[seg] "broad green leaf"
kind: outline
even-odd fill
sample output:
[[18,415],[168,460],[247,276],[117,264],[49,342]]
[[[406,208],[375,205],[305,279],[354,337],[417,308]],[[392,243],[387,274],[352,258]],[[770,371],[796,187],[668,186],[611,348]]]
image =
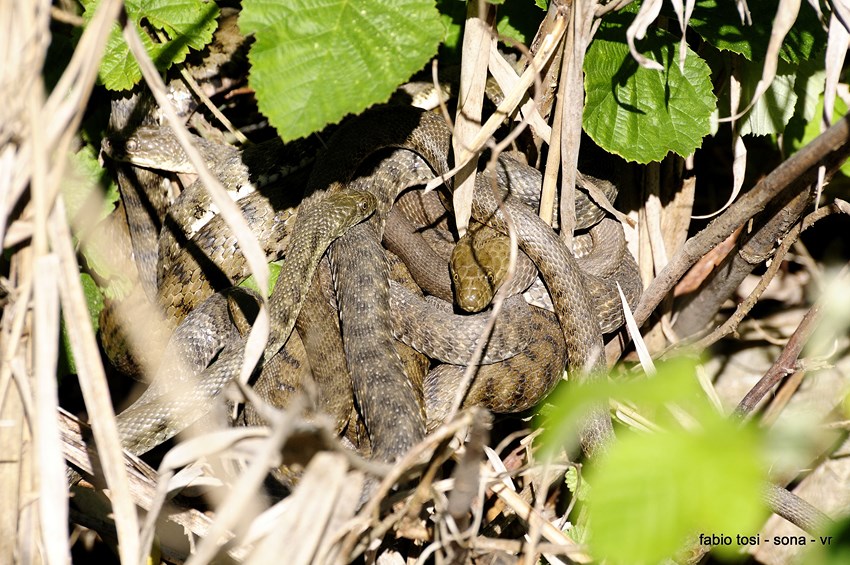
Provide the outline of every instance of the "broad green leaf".
[[250,83],[256,92],[259,107],[285,141],[305,136],[341,119],[347,114],[359,112],[373,104],[386,101],[398,85],[424,66],[433,57],[444,34],[444,27],[432,0],[245,0],[239,28],[246,34],[254,34],[256,40],[249,55],[252,66]]
[[[751,6],[752,26],[744,26],[736,9],[736,3],[723,0],[697,0],[689,25],[694,30],[708,42],[721,50],[738,53],[750,61],[763,62],[766,53],[773,22],[779,0],[763,0]],[[786,37],[779,53],[782,60],[796,65],[810,58],[815,49],[825,45],[826,36],[813,10],[804,4],[801,8],[797,21]]]
[[663,71],[649,70],[638,66],[625,43],[625,28],[628,21],[616,13],[600,30],[588,51],[584,66],[586,95],[583,119],[584,129],[599,146],[628,160],[643,163],[661,160],[671,151],[682,156],[690,156],[710,130],[710,117],[716,105],[708,65],[688,48],[684,71],[680,71],[678,64],[679,41],[671,35],[658,30],[649,30],[647,39],[636,44],[641,53],[662,65]]
[[729,535],[732,545],[716,545],[712,550],[729,557],[738,552],[737,535],[753,536],[766,516],[759,495],[767,479],[760,459],[757,436],[752,429],[740,427],[739,423],[718,417],[710,422],[703,422],[700,431],[691,433],[681,430],[652,434],[622,433],[606,458],[588,472],[588,480],[593,486],[593,495],[588,502],[591,529],[590,544],[594,554],[610,563],[630,565],[656,563],[682,549],[692,535]]
[[[217,26],[218,8],[215,3],[201,0],[126,0],[124,3],[129,19],[136,28],[149,55],[160,70],[166,70],[176,63],[182,62],[191,48],[197,50],[203,49],[210,41]],[[99,78],[108,90],[127,90],[141,80],[141,72],[124,39],[117,22],[112,28],[99,72]],[[100,0],[82,0],[85,21],[89,23]],[[152,28],[165,34],[166,39],[164,43],[154,42],[146,29],[141,26],[142,21]]]

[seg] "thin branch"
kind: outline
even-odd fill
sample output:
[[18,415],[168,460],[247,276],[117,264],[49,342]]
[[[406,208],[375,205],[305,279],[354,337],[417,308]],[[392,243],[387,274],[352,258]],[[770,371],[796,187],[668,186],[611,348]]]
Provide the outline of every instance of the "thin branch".
[[[821,320],[824,308],[829,306],[828,301],[832,300],[834,293],[826,292],[807,312],[772,366],[753,388],[748,392],[735,409],[734,414],[741,419],[748,416],[763,397],[783,378],[793,373],[796,369],[800,353]],[[835,288],[840,288],[839,285],[846,284],[850,268],[850,264],[846,264],[834,281]]]

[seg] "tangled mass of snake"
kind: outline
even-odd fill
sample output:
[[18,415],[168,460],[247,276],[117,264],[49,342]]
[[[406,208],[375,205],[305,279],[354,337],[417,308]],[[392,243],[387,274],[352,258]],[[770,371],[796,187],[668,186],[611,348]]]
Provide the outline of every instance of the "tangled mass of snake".
[[[517,152],[504,153],[476,175],[469,232],[459,241],[451,208],[453,180],[428,193],[423,184],[450,171],[450,128],[440,114],[394,103],[376,107],[343,122],[304,165],[299,148],[276,139],[240,147],[195,136],[192,141],[208,168],[235,202],[270,261],[279,261],[280,272],[269,298],[270,338],[249,382],[264,401],[282,409],[306,389],[313,392],[315,411],[326,415],[359,450],[381,461],[394,461],[451,416],[453,399],[462,394],[462,406],[479,405],[498,413],[525,411],[542,401],[564,375],[600,368],[604,333],[619,330],[624,320],[618,285],[632,307],[642,291],[635,261],[626,249],[621,224],[590,198],[580,182],[576,194],[576,228],[571,246],[536,214],[543,176]],[[148,371],[152,386],[117,418],[125,449],[140,455],[206,416],[216,403],[224,403],[223,389],[239,375],[260,295],[239,284],[251,274],[233,232],[213,202],[203,181],[184,178],[196,172],[173,131],[149,108],[143,95],[113,103],[112,130],[101,146],[116,172],[123,200],[107,233],[116,248],[130,248],[138,270],[138,285],[121,304],[103,311],[100,338],[117,368]],[[133,323],[133,302],[144,302],[163,315],[164,325],[147,337],[163,342],[163,348],[134,346],[121,321]],[[462,378],[482,336],[487,341],[468,389]],[[251,425],[264,423],[260,411],[248,403],[233,423]],[[603,417],[588,425],[588,436],[610,436],[610,421]],[[494,293],[505,297],[491,332],[487,330]],[[608,181],[586,177],[583,182],[596,184],[613,202],[617,189]],[[519,248],[515,265],[510,267],[512,230]],[[175,174],[184,179],[178,191]]]

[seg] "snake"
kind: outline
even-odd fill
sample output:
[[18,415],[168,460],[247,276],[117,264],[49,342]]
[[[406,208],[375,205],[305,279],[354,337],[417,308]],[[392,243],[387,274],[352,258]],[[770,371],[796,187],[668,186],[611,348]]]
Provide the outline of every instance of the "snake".
[[[174,383],[172,367],[180,365],[180,359],[189,348],[191,367],[187,374],[196,375],[202,367],[197,382],[175,394],[170,390],[162,390],[161,385],[149,387],[141,398],[116,417],[124,448],[135,454],[143,453],[189,426],[209,410],[211,402],[240,370],[247,336],[235,338],[233,326],[224,319],[222,302],[227,296],[217,293],[207,299],[179,324],[169,343],[163,366],[169,376],[160,375],[154,378],[154,383]],[[302,213],[302,217],[316,216],[323,220],[304,223],[305,229],[292,238],[284,254],[287,260],[275,287],[275,292],[286,297],[305,297],[320,259],[332,241],[374,212],[376,203],[371,193],[354,190],[342,190]],[[274,293],[270,301],[279,308],[272,308],[272,323],[282,332],[292,331],[303,301],[276,301]],[[196,339],[197,328],[208,328],[215,339]],[[206,347],[187,347],[186,342],[201,341]],[[208,317],[206,321],[199,321],[198,317]],[[216,355],[216,362],[207,366]],[[277,353],[278,347],[269,357]]]
[[[184,429],[208,411],[212,400],[238,372],[242,362],[247,337],[236,334],[226,299],[238,291],[230,290],[225,293],[215,293],[201,302],[185,318],[176,320],[176,328],[169,341],[160,372],[153,380],[154,384],[131,406],[117,416],[124,449],[136,454],[143,453]],[[293,239],[280,235],[270,239],[287,242],[283,254],[286,258],[286,267],[281,272],[271,298],[273,324],[280,331],[290,331],[295,324],[302,300],[287,301],[286,297],[305,296],[319,261],[331,242],[352,226],[374,213],[376,202],[371,193],[355,190],[342,190],[312,207],[302,209],[302,217],[319,216],[323,221],[312,221],[302,225]],[[123,139],[108,138],[103,141],[104,152],[118,160],[130,161],[135,164],[156,166],[149,158],[166,149],[172,156],[184,153],[169,145],[175,137],[166,130],[159,129],[156,144],[151,128],[140,128],[139,133]],[[217,173],[226,169],[231,176],[222,181],[229,190],[246,193],[250,199],[255,192],[249,185],[249,174],[237,154],[224,151],[235,159],[228,165],[212,157],[212,147],[207,146],[208,151],[202,151]],[[204,200],[194,183],[181,196],[189,195],[195,200]],[[191,231],[196,235],[206,229],[206,223],[221,221],[213,215],[204,224]],[[203,149],[206,145],[196,138],[195,142]],[[267,355],[270,361],[278,348]],[[191,386],[179,386],[190,379]],[[234,170],[235,161],[242,165]],[[174,387],[182,389],[175,395]],[[141,140],[153,145],[146,147]],[[170,312],[172,321],[177,316]],[[208,215],[205,209],[200,216]]]
[[[141,282],[145,294],[152,298],[157,295],[157,272],[155,268],[157,244],[160,231],[159,223],[171,201],[168,196],[151,198],[150,194],[142,194],[138,191],[125,190],[125,185],[137,184],[138,185],[155,184],[157,180],[157,174],[147,172],[141,169],[118,171],[125,206],[129,208],[153,208],[156,214],[149,214],[153,222],[138,221],[139,216],[133,217],[128,214],[131,223],[136,222],[131,229],[134,234],[132,243],[133,253],[137,261],[141,266]],[[196,312],[188,313],[190,309],[179,306],[183,316],[189,314],[185,324],[179,324],[176,335],[185,330],[194,336],[196,326],[227,325],[220,321],[216,322],[212,319],[221,320],[225,312],[223,304],[232,304],[238,297],[254,299],[251,294],[236,290],[230,290],[223,293],[214,294],[209,303],[203,302]],[[519,392],[518,397],[513,400],[508,399],[508,408],[515,406],[533,396],[524,392]],[[503,391],[506,387],[498,382],[489,387],[495,391]],[[154,403],[146,406],[152,410],[155,416],[162,410]],[[566,277],[566,281],[557,288],[570,288],[571,277]],[[559,312],[559,317],[563,317],[557,294],[556,299],[554,306]],[[788,503],[780,503],[779,506],[789,506],[793,509],[795,505],[799,504],[799,500]],[[229,351],[225,345],[218,355],[226,357]],[[238,343],[238,339],[226,338],[222,343]],[[250,213],[254,210],[248,206],[243,206],[243,212]],[[182,340],[189,339],[188,335],[184,338],[174,340],[175,348]],[[781,489],[772,489],[787,497],[788,493]],[[183,260],[178,257],[175,261],[175,265],[183,265]],[[574,345],[570,347],[581,354],[581,348]],[[569,327],[564,327],[564,334],[573,331]],[[211,227],[216,224],[217,219],[213,218],[210,222]],[[445,394],[445,389],[434,393],[434,395]],[[380,402],[375,401],[376,409],[380,410]],[[439,379],[434,382],[441,382],[446,383],[450,377],[446,377],[444,382]],[[193,298],[190,304],[195,304],[199,301]],[[525,247],[531,247],[534,245],[526,242]],[[592,294],[595,287],[591,286],[590,293]],[[232,312],[232,308],[228,307],[227,312]],[[432,394],[426,391],[426,403],[428,394]],[[586,310],[580,305],[579,310]],[[595,342],[594,338],[587,343]],[[125,419],[124,424],[130,423]],[[499,220],[494,220],[494,225]],[[629,271],[628,266],[624,271]],[[571,363],[576,361],[571,358]],[[153,392],[149,396],[155,396]],[[439,165],[439,161],[434,161]],[[273,360],[281,357],[277,356]],[[152,391],[157,391],[153,387]],[[187,99],[192,97],[183,97]]]
[[[120,150],[117,143],[112,143],[107,149],[113,157],[133,162],[135,164],[142,164],[154,167],[163,167],[166,162],[165,156],[179,155],[183,152],[176,150],[170,146],[171,138],[167,131],[160,128],[159,132],[142,129],[138,138],[131,138],[125,141]],[[367,427],[370,431],[371,440],[378,450],[378,456],[389,459],[395,454],[401,453],[418,438],[422,435],[421,421],[417,421],[410,425],[409,429],[400,434],[405,437],[401,440],[392,438],[392,433],[389,440],[381,440],[383,432],[373,432],[373,430],[387,428],[382,423],[387,418],[373,415],[377,413],[382,414],[388,412],[381,409],[370,410],[368,406],[370,402],[369,398],[380,393],[370,392],[380,388],[369,384],[357,386],[357,379],[353,374],[355,392],[363,412]],[[528,377],[522,382],[527,382],[528,387],[510,387],[500,383],[498,378],[483,377],[479,380],[482,384],[477,388],[485,393],[480,394],[474,391],[470,396],[470,401],[477,402],[482,398],[488,398],[493,399],[499,396],[493,392],[501,389],[515,391],[528,389],[520,394],[521,399],[484,401],[491,407],[498,410],[522,409],[533,403],[549,390],[554,381],[551,377],[541,385],[533,386],[534,378]],[[349,159],[348,170],[355,170],[360,163],[379,146],[398,146],[412,148],[418,153],[426,155],[429,164],[436,162],[438,166],[433,168],[440,169],[440,163],[445,161],[445,153],[439,149],[430,150],[428,144],[433,134],[433,130],[439,132],[441,131],[434,121],[432,120],[423,127],[419,127],[419,135],[412,135],[412,140],[393,141],[394,132],[390,132],[388,141],[386,133],[383,140],[378,139],[369,143],[364,143],[360,146],[365,148],[359,155]],[[216,147],[209,146],[211,151],[206,152],[211,156],[208,160],[217,175],[221,169],[227,169],[229,176],[225,176],[225,187],[238,191],[246,192],[240,183],[247,182],[248,174],[242,165],[234,166],[235,160],[233,156],[239,154],[229,150],[222,152]],[[398,187],[388,189],[389,195],[380,195],[378,199],[378,208],[379,212],[370,224],[378,224],[372,234],[368,234],[367,238],[361,239],[361,243],[367,239],[371,240],[366,245],[356,245],[358,253],[365,248],[371,247],[382,255],[375,261],[381,263],[383,251],[375,243],[378,239],[378,233],[381,223],[381,209],[386,210],[391,206],[396,194],[405,183],[401,183]],[[336,180],[326,181],[317,180],[311,176],[310,184],[314,187],[323,183],[337,187],[323,192],[332,195],[346,185],[345,175],[336,177],[344,179],[343,181]],[[213,214],[209,214],[205,211],[197,215],[212,217],[207,223],[203,223],[196,229],[190,229],[189,233],[196,235],[212,227],[219,219]],[[401,405],[414,412],[420,411],[415,393],[409,391],[401,396],[407,396],[409,400],[396,403]],[[285,340],[291,330],[291,326],[282,330],[278,329],[270,345],[270,351],[280,346],[281,339]],[[388,334],[383,327],[376,333],[383,334],[381,338],[384,343],[392,343],[392,336],[397,336],[401,334],[397,327],[391,327]],[[350,319],[352,315],[345,313],[345,298],[340,297],[342,324],[346,335],[350,335],[353,331],[349,322],[349,328],[346,332],[346,319]],[[472,346],[467,345],[465,350],[460,354],[454,353],[454,357],[450,357],[445,360],[456,363],[463,363],[467,359]],[[335,261],[334,267],[337,272],[336,276],[338,281],[344,281],[347,277],[339,272],[351,267],[351,262],[348,267],[339,267],[340,261]],[[258,195],[259,191],[248,191],[245,201],[263,201]],[[438,383],[446,377],[436,376],[429,379],[430,387],[435,390],[440,388],[432,383]],[[495,351],[503,349],[499,344],[498,333],[490,347]],[[376,317],[372,316],[363,316],[362,319],[367,321],[367,333],[372,331],[369,326]],[[412,338],[412,341],[435,341],[434,336],[436,332],[432,332],[431,337],[421,338]],[[562,364],[557,355],[550,355],[545,358],[554,360],[554,365]],[[500,353],[502,357],[513,357],[517,351],[509,351]],[[361,382],[373,383],[377,380],[372,376],[360,379]],[[396,368],[384,371],[384,375],[393,371],[403,376],[403,369],[399,371],[397,365]],[[273,293],[273,304],[280,297],[290,296],[287,294]],[[344,258],[341,262],[345,264],[345,257],[355,256],[357,252],[341,253]],[[474,333],[466,342],[474,344],[478,334]],[[173,164],[169,163],[170,171],[183,166],[178,163]],[[525,348],[530,340],[526,338],[525,342],[515,347],[519,349]],[[349,363],[354,374],[357,370],[355,367],[363,363]],[[307,207],[311,206],[309,196],[301,206]],[[526,337],[532,335],[538,335],[537,331],[526,333]],[[205,149],[208,145],[199,141],[198,145]],[[364,288],[370,286],[363,283],[362,278],[359,287]],[[431,392],[431,399],[436,398],[440,395]],[[343,131],[336,139],[340,137],[345,138],[347,134]],[[316,194],[316,188],[308,188],[308,193],[312,190]],[[295,300],[289,302],[298,302],[299,296],[294,296]],[[392,317],[393,320],[400,320],[404,317]],[[355,290],[349,293],[357,295],[359,291]],[[232,175],[234,170],[239,172],[237,176]],[[528,374],[526,369],[521,369],[523,374]],[[556,369],[549,374],[559,374]],[[294,225],[300,225],[297,217]],[[402,310],[407,312],[409,307],[405,306]],[[510,323],[504,323],[504,327],[510,327]],[[360,227],[367,230],[368,224]],[[393,296],[397,295],[398,291],[394,289]],[[380,272],[378,277],[386,280],[386,276],[381,277]],[[382,351],[378,357],[386,356]],[[485,357],[484,362],[493,361]],[[339,254],[332,250],[332,256]],[[444,327],[443,323],[434,327]],[[289,315],[288,319],[293,320],[293,316]],[[306,241],[299,237],[297,241]],[[219,156],[213,159],[216,154],[225,156]],[[158,152],[153,150],[159,146]],[[396,299],[395,304],[401,304]],[[352,349],[350,345],[345,350]],[[328,178],[326,171],[323,175]],[[364,410],[363,404],[368,405]],[[444,128],[441,135],[445,135]],[[330,148],[328,153],[333,154]],[[299,250],[296,255],[302,254]],[[447,390],[451,387],[442,387]],[[271,154],[273,151],[266,149]],[[191,189],[186,192],[191,194]],[[312,246],[306,245],[305,249]],[[517,373],[517,368],[512,370]],[[299,217],[311,217],[305,215]],[[338,244],[343,243],[344,238]],[[346,291],[342,291],[343,297]],[[552,324],[553,320],[547,322]],[[421,324],[421,327],[428,327]],[[247,209],[243,205],[243,210]],[[199,219],[195,217],[195,222]],[[340,286],[345,287],[345,283]],[[380,302],[379,298],[376,302]]]
[[[378,202],[378,211],[370,221],[353,228],[331,246],[331,259],[336,280],[342,330],[354,390],[374,448],[383,459],[390,460],[401,455],[421,437],[423,424],[419,418],[413,391],[401,374],[400,362],[389,352],[392,336],[387,274],[380,243],[384,220],[399,190],[400,186],[384,185],[374,188]],[[584,278],[575,259],[551,228],[520,202],[509,196],[503,198],[503,212],[497,196],[482,175],[476,181],[472,210],[475,219],[503,233],[509,231],[504,213],[511,214],[516,222],[520,246],[538,267],[551,294],[573,370],[579,372],[588,367],[600,367],[599,354],[602,350],[602,335]],[[306,199],[320,199],[347,185],[359,165],[378,149],[388,147],[412,150],[421,156],[438,175],[448,172],[447,154],[450,136],[448,128],[438,116],[407,108],[378,108],[368,112],[342,126],[328,144],[328,153],[335,157],[327,166],[314,168]],[[584,434],[584,443],[599,445],[611,433],[609,421],[595,424]]]
[[[244,279],[248,274],[247,266],[238,250],[236,238],[226,226],[202,183],[196,180],[177,197],[164,214],[163,225],[157,244],[156,297],[170,322],[179,323],[195,306],[212,293],[215,287],[228,286],[227,281]],[[192,141],[213,175],[219,180],[229,196],[237,202],[243,215],[251,219],[250,228],[257,239],[265,244],[264,252],[270,257],[280,256],[289,240],[288,236],[302,191],[290,180],[282,186],[273,184],[280,178],[289,178],[277,163],[293,163],[293,158],[280,141],[266,142],[240,150],[233,146],[210,141],[198,136],[192,136]],[[196,172],[172,130],[166,126],[139,126],[129,133],[104,138],[101,146],[102,152],[113,160],[148,169],[190,174]]]

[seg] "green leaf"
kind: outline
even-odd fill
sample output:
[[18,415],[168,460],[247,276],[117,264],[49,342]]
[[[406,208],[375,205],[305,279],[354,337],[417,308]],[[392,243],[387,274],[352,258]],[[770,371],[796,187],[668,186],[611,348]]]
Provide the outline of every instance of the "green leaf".
[[820,110],[817,110],[818,104],[822,101],[822,97],[824,90],[826,72],[825,71],[823,61],[805,63],[797,68],[794,89],[797,96],[797,103],[795,109],[795,117],[799,117],[806,122],[810,121],[818,112],[822,112],[822,104]]
[[671,35],[658,30],[650,30],[646,39],[636,45],[643,55],[661,64],[663,72],[641,68],[631,55],[625,40],[625,27],[629,24],[623,13],[606,19],[588,51],[584,66],[586,95],[583,119],[584,129],[599,146],[628,160],[643,163],[662,160],[670,151],[683,156],[691,155],[710,131],[710,117],[716,106],[708,65],[688,48],[684,70],[680,71],[678,63],[679,42]]
[[818,543],[812,544],[806,550],[796,561],[810,565],[842,565],[850,563],[850,520],[845,517],[830,526],[823,534],[818,536]]
[[730,558],[737,552],[736,535],[754,535],[766,515],[759,496],[767,478],[758,455],[757,434],[750,428],[741,428],[738,423],[718,417],[694,433],[679,430],[653,434],[621,433],[607,458],[588,471],[588,480],[593,486],[593,495],[588,502],[591,530],[590,541],[592,552],[609,562],[626,564],[655,563],[674,554],[693,536],[700,534],[730,535],[732,545],[715,545],[714,550]]
[[441,21],[445,29],[444,39],[441,48],[441,53],[440,60],[441,64],[445,64],[448,59],[452,60],[455,64],[459,63],[462,33],[466,15],[466,4],[457,0],[437,0],[436,6],[440,14]]
[[128,293],[133,283],[129,280],[124,272],[115,272],[110,232],[102,232],[100,222],[115,210],[115,204],[119,198],[117,184],[97,162],[97,152],[93,146],[86,144],[75,154],[70,155],[71,167],[61,183],[61,190],[66,203],[66,212],[70,222],[82,230],[81,236],[84,241],[79,250],[86,262],[89,272],[95,274],[103,281],[108,281],[104,292],[111,297],[124,296]]
[[520,43],[527,45],[534,36],[541,22],[546,14],[535,9],[530,9],[530,0],[520,0],[507,3],[499,8],[497,14],[497,32],[501,35]]
[[[756,5],[751,5],[752,26],[747,26],[742,23],[734,2],[711,0],[698,0],[688,25],[708,42],[718,49],[738,53],[750,61],[763,62],[769,41],[773,21],[778,5],[778,0],[762,0]],[[796,65],[810,58],[816,48],[825,45],[826,37],[814,11],[809,6],[802,6],[796,22],[787,35],[779,52],[780,58],[785,61]]]
[[92,327],[96,333],[99,329],[99,319],[100,313],[103,309],[104,305],[104,299],[99,288],[92,277],[85,273],[81,273],[80,277],[89,313],[91,318]]
[[[83,290],[93,330],[97,332],[99,328],[99,317],[104,305],[104,298],[93,278],[89,275],[85,273],[80,273],[80,280]],[[58,374],[62,376],[76,373],[76,368],[75,361],[70,343],[70,338],[63,318],[60,324],[60,330],[61,350]]]
[[565,473],[565,483],[570,492],[579,500],[586,500],[590,494],[590,487],[583,476],[579,481],[579,474],[577,469],[575,466],[571,466]]
[[305,136],[341,119],[347,114],[359,112],[375,103],[386,101],[398,85],[424,66],[436,52],[445,30],[432,0],[329,0],[245,0],[239,26],[244,34],[254,34],[256,40],[249,54],[252,70],[249,82],[256,92],[259,107],[285,141]]
[[[760,437],[755,429],[745,427],[717,413],[697,381],[694,359],[675,359],[659,364],[657,376],[624,383],[599,382],[584,386],[571,386],[559,389],[551,400],[556,406],[544,429],[543,446],[550,452],[563,444],[568,435],[575,435],[588,408],[610,397],[629,404],[666,431],[652,433],[620,432],[608,455],[590,465],[583,477],[592,488],[586,499],[588,504],[591,548],[595,554],[611,563],[637,564],[657,562],[681,549],[690,536],[699,534],[752,535],[765,517],[759,493],[766,481]],[[676,418],[683,413],[688,414],[696,431],[682,430]],[[716,547],[718,552],[734,552],[735,547]]]
[[[126,0],[124,3],[129,20],[136,28],[148,53],[158,68],[163,71],[184,60],[190,49],[201,50],[209,43],[216,28],[219,9],[215,3],[201,0]],[[116,22],[112,27],[99,72],[99,78],[108,90],[127,90],[141,80],[141,71],[124,40],[121,30]],[[82,0],[85,22],[89,23],[100,0]],[[140,25],[143,21],[153,29],[163,32],[168,37],[164,43],[154,42],[146,29]]]
[[711,414],[712,410],[705,399],[695,376],[695,361],[687,358],[669,360],[658,366],[658,376],[627,382],[611,383],[606,380],[583,385],[565,383],[557,388],[547,401],[551,406],[538,423],[545,430],[541,441],[544,456],[553,453],[565,445],[577,443],[577,431],[589,410],[600,403],[606,403],[610,397],[639,406],[645,415],[655,419],[660,424],[669,423],[671,416],[664,406],[668,403],[693,406],[698,414]]

